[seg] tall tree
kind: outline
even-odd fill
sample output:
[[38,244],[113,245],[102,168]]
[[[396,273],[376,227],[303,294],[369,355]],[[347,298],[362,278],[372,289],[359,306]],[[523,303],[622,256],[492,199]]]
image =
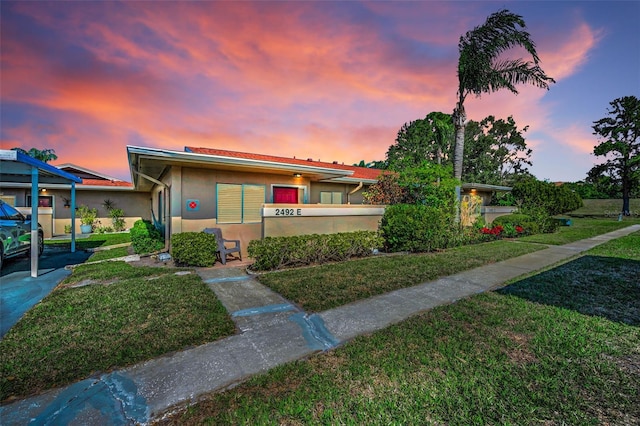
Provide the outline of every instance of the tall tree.
[[626,216],[630,215],[630,208],[629,201],[631,192],[640,187],[640,101],[634,96],[626,96],[610,102],[611,108],[608,112],[610,116],[594,122],[593,128],[594,132],[602,141],[594,149],[594,155],[599,156],[604,156],[608,159],[605,163],[595,166],[589,173],[590,178],[606,175],[614,182],[621,186],[623,203],[621,213]]
[[477,182],[486,184],[501,185],[510,184],[513,176],[528,172],[527,166],[532,166],[530,159],[532,150],[527,147],[523,134],[527,131],[528,125],[522,129],[518,128],[512,116],[505,119],[497,119],[493,116],[488,116],[480,122],[470,121],[465,125],[465,139],[464,154],[467,159],[464,163],[462,177],[465,182]]
[[[459,85],[457,95],[457,102],[453,112],[453,121],[455,129],[454,177],[460,180],[462,176],[466,114],[463,102],[470,93],[479,97],[482,93],[490,93],[506,88],[517,95],[516,84],[524,83],[547,89],[554,80],[546,74],[539,65],[540,61],[534,44],[529,33],[525,31],[525,23],[522,17],[507,10],[501,10],[488,17],[485,23],[460,37],[458,72]],[[516,59],[504,59],[503,53],[515,47],[522,47],[531,55],[533,62]]]
[[27,151],[19,147],[15,147],[11,149],[14,150],[46,163],[50,161],[55,160],[58,158],[56,154],[54,149],[46,149],[40,150],[35,148],[31,148]]
[[386,155],[388,165],[390,169],[398,171],[406,168],[419,166],[426,160],[436,164],[446,163],[451,156],[453,141],[453,128],[450,115],[440,112],[431,112],[424,119],[420,119],[404,124],[398,132],[395,144],[390,146]]

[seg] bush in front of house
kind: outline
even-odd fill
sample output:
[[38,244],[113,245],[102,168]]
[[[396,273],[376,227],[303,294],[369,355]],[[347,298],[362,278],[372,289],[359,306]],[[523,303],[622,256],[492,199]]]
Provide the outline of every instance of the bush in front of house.
[[137,220],[134,224],[130,231],[131,243],[136,254],[150,253],[161,250],[164,246],[164,239],[158,230],[153,225],[149,220]]
[[418,204],[395,204],[387,207],[380,225],[380,229],[385,242],[385,251],[394,252],[406,251],[411,252],[426,252],[446,248],[457,238],[453,235],[456,231],[451,223],[451,215],[445,210],[430,206]]
[[261,240],[253,240],[249,243],[248,250],[249,256],[255,259],[255,263],[250,268],[257,271],[279,270],[283,268],[325,263],[335,261],[343,261],[352,258],[369,256],[376,250],[382,247],[383,241],[380,235],[373,231],[357,231],[333,234],[317,234],[281,237],[267,237]]
[[506,229],[514,229],[520,226],[523,230],[522,235],[530,235],[540,233],[541,226],[536,222],[532,216],[520,213],[514,213],[495,218],[492,223],[492,226],[501,226]]
[[171,254],[175,263],[181,266],[189,266],[206,267],[213,266],[216,261],[217,243],[215,235],[202,232],[182,232],[184,233],[173,234],[171,242]]

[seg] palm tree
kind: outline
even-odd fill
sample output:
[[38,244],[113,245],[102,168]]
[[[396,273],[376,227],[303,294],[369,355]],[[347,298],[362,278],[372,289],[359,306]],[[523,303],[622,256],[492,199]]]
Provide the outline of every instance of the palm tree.
[[[462,174],[466,115],[464,107],[466,96],[472,93],[478,97],[483,93],[490,93],[505,88],[517,95],[515,85],[521,83],[530,84],[547,90],[550,83],[556,82],[539,67],[539,60],[534,43],[525,29],[525,23],[522,17],[505,10],[501,10],[488,17],[485,23],[460,37],[458,72],[459,83],[456,106],[453,112],[453,119],[455,130],[454,177],[460,181]],[[523,47],[532,56],[533,62],[516,59],[506,59],[501,56],[505,51],[518,46]]]
[[56,154],[54,149],[46,149],[40,150],[36,148],[31,148],[27,151],[19,147],[15,147],[11,149],[46,163],[50,161],[55,160],[58,158]]

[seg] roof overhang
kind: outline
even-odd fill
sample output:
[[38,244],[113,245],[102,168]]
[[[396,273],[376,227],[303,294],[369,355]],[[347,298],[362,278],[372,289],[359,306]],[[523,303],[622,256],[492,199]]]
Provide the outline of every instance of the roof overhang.
[[54,166],[35,159],[29,156],[13,150],[0,150],[0,181],[4,187],[10,184],[23,183],[31,184],[33,170],[35,167],[38,171],[38,182],[41,184],[52,184],[69,185],[72,183],[82,183],[82,179],[74,175],[61,170]]
[[512,187],[494,185],[475,183],[464,183],[461,187],[465,190],[473,190],[473,189],[482,191],[493,192],[510,192],[512,189]]
[[[134,146],[127,146],[127,151],[132,181],[137,190],[150,190],[155,184],[144,176],[150,177],[156,180],[160,180],[167,169],[172,166],[205,168],[251,173],[264,173],[284,175],[290,175],[298,173],[312,181],[335,182],[352,176],[354,172],[350,170],[343,170],[313,166],[307,166],[296,164],[290,164],[261,160],[230,157],[181,151],[176,151]],[[348,183],[357,183],[363,180],[351,178]]]

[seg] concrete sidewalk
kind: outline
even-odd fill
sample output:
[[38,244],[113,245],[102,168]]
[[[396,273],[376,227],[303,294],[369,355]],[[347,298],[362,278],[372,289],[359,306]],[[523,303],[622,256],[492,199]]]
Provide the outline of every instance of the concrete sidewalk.
[[146,362],[0,407],[0,422],[4,425],[41,424],[124,424],[147,423],[171,406],[196,399],[201,394],[226,388],[247,378],[281,364],[306,357],[316,352],[330,349],[359,335],[375,331],[429,309],[499,287],[506,281],[564,261],[602,243],[640,230],[639,224],[606,234],[562,246],[554,246],[519,257],[353,303],[309,316],[299,308],[264,286],[241,269],[202,268],[199,273],[229,311],[241,333],[222,340]]

